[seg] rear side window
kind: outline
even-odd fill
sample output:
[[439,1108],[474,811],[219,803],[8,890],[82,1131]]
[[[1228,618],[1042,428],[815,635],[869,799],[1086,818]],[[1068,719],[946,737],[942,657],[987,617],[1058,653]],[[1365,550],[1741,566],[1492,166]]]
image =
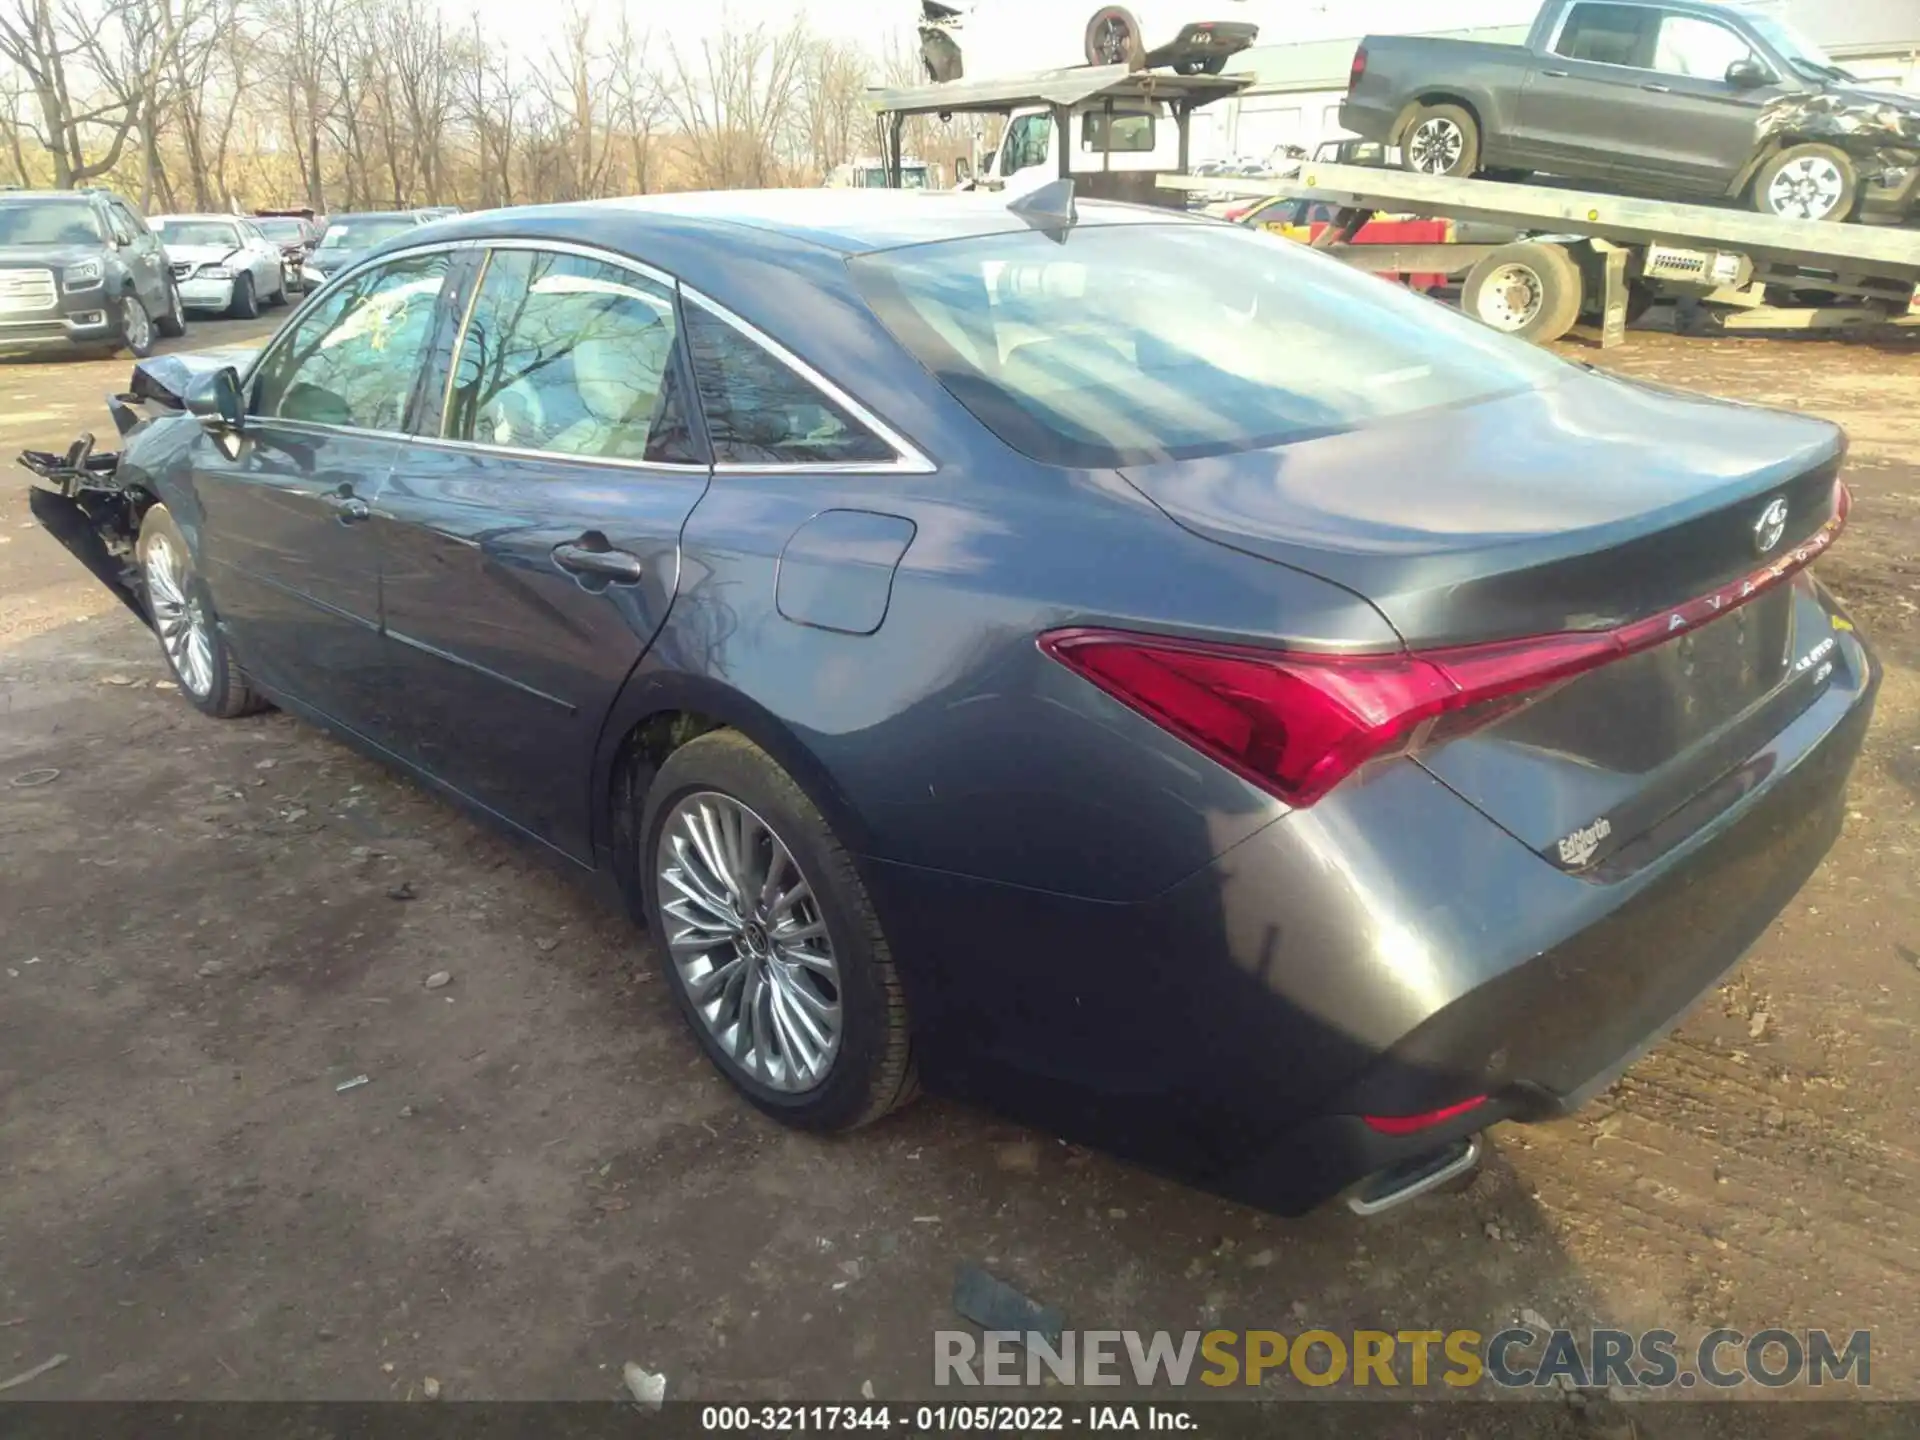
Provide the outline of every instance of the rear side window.
[[696,304],[686,306],[687,333],[699,397],[716,464],[756,465],[811,464],[827,465],[886,464],[898,459],[892,447],[816,386],[745,335]]
[[1652,49],[1650,31],[1657,12],[1638,6],[1598,3],[1583,3],[1572,6],[1553,50],[1565,58],[1647,69]]
[[877,252],[849,262],[859,288],[888,328],[965,407],[1014,448],[1044,462],[1089,468],[1137,465],[1254,449],[1534,387],[1565,374],[1564,363],[1407,290],[1245,227],[1178,223],[1074,227],[1061,241],[1032,230]]
[[692,460],[675,359],[674,297],[667,287],[625,267],[566,253],[513,249],[493,252],[473,305],[454,367],[446,436],[488,445],[597,459],[673,462]]

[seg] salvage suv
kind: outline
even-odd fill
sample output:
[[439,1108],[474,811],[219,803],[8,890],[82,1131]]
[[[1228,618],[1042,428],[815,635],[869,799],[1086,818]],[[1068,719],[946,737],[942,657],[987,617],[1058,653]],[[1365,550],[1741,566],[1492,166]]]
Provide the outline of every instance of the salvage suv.
[[1366,36],[1355,55],[1340,124],[1369,140],[1399,146],[1406,168],[1440,175],[1510,177],[1527,170],[1597,182],[1662,198],[1743,200],[1762,213],[1811,220],[1902,220],[1920,208],[1920,97],[1865,87],[1777,16],[1760,9],[1690,0],[1545,0],[1524,46],[1420,36]]
[[163,246],[141,217],[126,202],[102,189],[75,191],[12,191],[0,193],[0,350],[96,348],[105,350],[126,349],[138,357],[150,354],[155,335],[181,336],[187,327]]

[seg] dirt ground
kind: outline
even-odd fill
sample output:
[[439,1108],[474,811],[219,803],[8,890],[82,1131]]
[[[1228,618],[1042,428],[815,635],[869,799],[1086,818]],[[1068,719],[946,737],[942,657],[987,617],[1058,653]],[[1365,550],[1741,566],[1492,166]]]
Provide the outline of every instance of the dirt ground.
[[[732,1097],[697,1052],[627,925],[531,854],[285,716],[209,722],[166,688],[154,640],[30,522],[22,472],[0,487],[0,1268],[0,1379],[63,1353],[68,1361],[6,1397],[419,1397],[432,1376],[448,1398],[614,1398],[627,1360],[668,1375],[671,1396],[722,1399],[932,1396],[932,1330],[948,1327],[955,1265],[976,1260],[1086,1328],[1497,1328],[1526,1312],[1574,1325],[1872,1328],[1874,1393],[1919,1397],[1920,1116],[1913,1049],[1920,1002],[1915,806],[1920,764],[1920,334],[1881,343],[1640,336],[1619,352],[1569,351],[1635,375],[1831,416],[1851,430],[1855,523],[1822,569],[1886,661],[1887,677],[1841,845],[1727,988],[1578,1120],[1498,1134],[1498,1156],[1477,1184],[1365,1223],[1337,1209],[1291,1224],[1241,1209],[935,1098],[858,1137],[832,1142],[785,1133]],[[100,398],[127,370],[117,361],[0,366],[0,450],[62,445],[83,425],[110,431]],[[248,327],[196,326],[194,346],[242,338]]]

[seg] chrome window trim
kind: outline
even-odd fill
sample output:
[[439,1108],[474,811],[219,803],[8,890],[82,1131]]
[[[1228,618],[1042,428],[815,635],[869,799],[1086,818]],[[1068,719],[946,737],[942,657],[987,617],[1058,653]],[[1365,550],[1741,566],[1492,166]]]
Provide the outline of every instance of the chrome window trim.
[[767,334],[692,287],[682,284],[679,289],[684,298],[771,355],[776,361],[828,397],[895,451],[893,462],[777,462],[767,463],[717,462],[713,468],[716,475],[748,473],[933,474],[937,468],[926,455],[855,398]]
[[296,310],[273,340],[256,355],[242,377],[243,390],[252,386],[264,364],[293,331],[307,309],[322,303],[332,292],[374,266],[431,254],[480,250],[489,252],[479,271],[449,357],[448,387],[442,398],[440,429],[444,433],[454,372],[492,250],[534,250],[570,254],[625,269],[675,292],[771,355],[780,364],[839,405],[892,449],[896,458],[882,462],[721,462],[710,466],[579,456],[488,445],[439,435],[411,435],[260,416],[261,421],[310,426],[317,432],[409,439],[440,446],[527,458],[556,459],[628,469],[725,474],[935,474],[938,468],[927,455],[869,408],[769,335],[693,287],[652,265],[604,248],[567,240],[520,237],[465,237],[407,246],[374,256],[334,275]]
[[404,432],[361,428],[278,416],[250,417],[254,424],[248,428],[269,427],[290,429],[296,433],[307,433],[324,436],[331,435],[342,435],[377,440],[404,441],[417,438]]
[[644,471],[655,471],[679,474],[707,475],[712,467],[707,465],[676,462],[658,462],[611,457],[575,455],[554,451],[538,450],[432,435],[412,435],[404,437],[424,446],[513,459],[524,459]]

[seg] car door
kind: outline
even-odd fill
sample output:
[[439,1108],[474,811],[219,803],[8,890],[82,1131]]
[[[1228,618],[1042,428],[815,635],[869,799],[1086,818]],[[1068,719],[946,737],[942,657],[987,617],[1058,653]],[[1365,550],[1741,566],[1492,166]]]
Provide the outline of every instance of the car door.
[[108,209],[114,223],[116,244],[121,242],[123,257],[134,279],[137,293],[150,316],[158,317],[170,312],[170,268],[162,242],[147,226],[142,216],[126,203],[115,197],[108,200]]
[[1640,157],[1644,175],[1679,189],[1704,194],[1723,194],[1756,151],[1762,109],[1784,93],[1780,83],[1742,88],[1727,82],[1728,67],[1742,61],[1766,62],[1733,27],[1710,15],[1663,9],[1656,11],[1657,24],[1650,68],[1641,85],[1646,103],[1626,117],[1626,139],[1632,153]]
[[1569,6],[1557,30],[1549,38],[1548,53],[1536,56],[1522,86],[1508,158],[1515,163],[1572,177],[1617,178],[1635,172],[1642,160],[1626,150],[1630,137],[1643,130],[1637,118],[1656,98],[1640,87],[1653,78],[1645,67],[1653,45],[1656,12],[1645,6],[1601,0],[1582,0]]
[[278,249],[251,223],[244,220],[237,222],[243,243],[245,265],[253,278],[256,295],[263,297],[279,294],[282,282]]
[[247,379],[248,409],[240,433],[199,445],[194,471],[204,563],[219,611],[244,667],[269,689],[385,745],[390,740],[392,699],[380,631],[379,564],[371,518],[404,437],[454,257],[446,250],[398,257],[364,269],[337,285],[272,341]]
[[513,244],[490,249],[457,343],[443,402],[395,469],[377,509],[386,629],[408,700],[400,753],[438,779],[565,854],[591,854],[589,775],[599,729],[619,690],[663,623],[679,582],[679,532],[707,485],[711,468],[694,435],[673,281],[628,260],[601,253]]

